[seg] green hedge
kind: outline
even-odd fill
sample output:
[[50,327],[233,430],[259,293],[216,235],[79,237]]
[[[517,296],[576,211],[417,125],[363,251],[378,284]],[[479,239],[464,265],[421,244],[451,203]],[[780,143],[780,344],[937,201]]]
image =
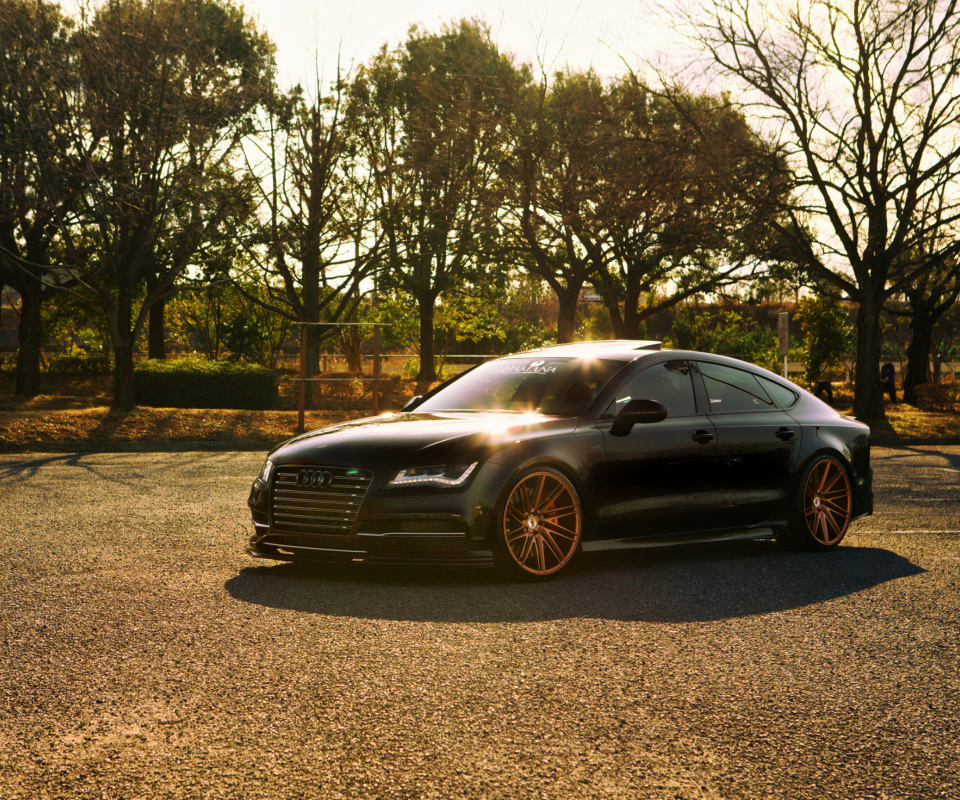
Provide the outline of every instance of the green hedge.
[[77,375],[92,375],[109,374],[111,370],[110,362],[107,356],[100,354],[76,354],[72,355],[54,355],[47,358],[46,372],[58,374]]
[[264,409],[276,406],[279,394],[276,374],[265,367],[254,364],[193,359],[174,360],[148,360],[135,363],[134,382],[135,398],[138,405],[162,407]]
[[[107,356],[100,354],[76,354],[72,355],[48,355],[40,368],[43,373],[66,375],[102,375],[111,373],[111,366]],[[5,355],[0,354],[0,372],[14,372],[17,364],[17,353],[13,353]]]

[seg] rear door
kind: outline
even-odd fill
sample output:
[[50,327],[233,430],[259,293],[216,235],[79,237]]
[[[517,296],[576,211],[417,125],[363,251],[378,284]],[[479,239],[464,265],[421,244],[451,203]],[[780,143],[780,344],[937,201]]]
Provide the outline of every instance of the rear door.
[[783,516],[792,486],[801,433],[800,425],[775,404],[756,376],[747,370],[707,361],[697,361],[696,370],[702,378],[709,405],[708,415],[717,433],[717,452],[719,463],[718,482],[720,505],[717,519],[725,528],[757,525]]

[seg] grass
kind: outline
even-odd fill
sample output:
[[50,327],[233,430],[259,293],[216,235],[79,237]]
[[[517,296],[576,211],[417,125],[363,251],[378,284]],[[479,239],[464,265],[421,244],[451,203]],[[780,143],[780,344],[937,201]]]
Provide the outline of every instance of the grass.
[[[128,412],[111,409],[111,380],[109,376],[77,376],[43,375],[44,393],[28,400],[13,396],[13,377],[7,373],[0,375],[0,452],[12,452],[96,448],[135,444],[181,446],[194,443],[214,444],[225,447],[266,449],[296,434],[297,416],[296,383],[281,382],[280,408],[274,410],[192,409],[138,407]],[[369,387],[362,388],[359,382],[341,381],[325,385],[317,406],[305,411],[305,428],[309,430],[353,418],[369,415],[373,411]],[[396,378],[382,385],[381,411],[398,410],[409,397],[418,392],[414,383]]]
[[[17,452],[125,447],[188,446],[196,443],[242,449],[267,449],[295,434],[297,422],[296,383],[281,382],[280,409],[265,411],[219,409],[139,408],[126,412],[110,409],[111,387],[109,376],[88,377],[44,375],[45,394],[26,400],[13,396],[13,376],[0,372],[0,452]],[[915,440],[960,439],[960,414],[924,411],[903,403],[887,405],[887,415],[895,434],[877,434],[877,443],[899,439]],[[305,426],[308,430],[371,414],[371,395],[358,384],[343,381],[325,385],[317,407],[305,413]],[[380,410],[398,410],[411,395],[423,392],[414,382],[396,377],[384,385]],[[850,413],[852,395],[840,391],[834,406],[842,413]]]

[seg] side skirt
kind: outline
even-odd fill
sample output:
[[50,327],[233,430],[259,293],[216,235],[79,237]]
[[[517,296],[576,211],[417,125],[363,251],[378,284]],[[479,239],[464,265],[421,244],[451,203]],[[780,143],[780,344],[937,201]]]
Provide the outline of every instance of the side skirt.
[[698,534],[652,537],[630,537],[617,539],[588,541],[582,542],[582,548],[584,552],[594,552],[607,550],[628,549],[639,549],[698,543],[759,539],[770,539],[777,538],[780,534],[775,527],[756,527],[746,529]]

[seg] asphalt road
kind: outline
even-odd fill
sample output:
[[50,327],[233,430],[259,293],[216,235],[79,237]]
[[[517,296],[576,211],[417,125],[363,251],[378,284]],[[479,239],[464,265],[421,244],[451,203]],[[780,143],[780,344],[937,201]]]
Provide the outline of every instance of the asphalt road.
[[960,447],[874,449],[877,515],[855,523],[843,547],[828,555],[784,553],[773,543],[742,543],[588,555],[563,577],[544,585],[510,584],[489,573],[312,569],[253,561],[242,552],[249,527],[244,498],[262,459],[256,454],[200,453],[0,456],[0,490],[4,495],[0,588],[0,798],[307,797],[330,798],[908,798],[960,798]]

